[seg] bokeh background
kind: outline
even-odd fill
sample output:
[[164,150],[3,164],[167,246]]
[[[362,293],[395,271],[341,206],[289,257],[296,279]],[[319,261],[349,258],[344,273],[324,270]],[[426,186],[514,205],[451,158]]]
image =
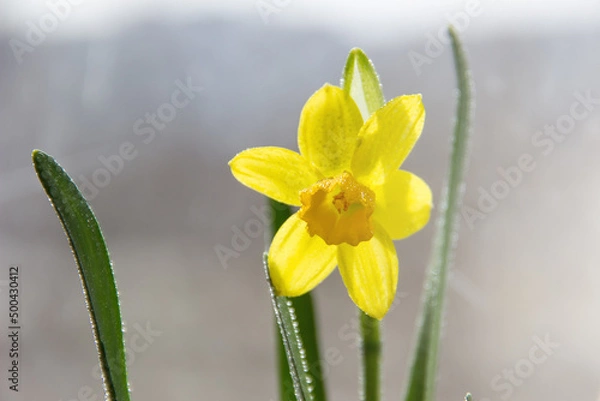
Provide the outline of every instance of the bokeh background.
[[[58,221],[35,176],[30,161],[31,150],[38,147],[55,156],[84,189],[102,225],[113,258],[126,324],[133,398],[137,400],[230,400],[267,401],[276,399],[272,313],[260,260],[264,243],[258,216],[265,200],[233,180],[226,163],[236,152],[250,146],[277,145],[295,149],[297,123],[302,104],[325,82],[338,83],[348,50],[363,47],[378,68],[387,98],[407,93],[422,93],[427,110],[426,130],[404,167],[426,179],[439,199],[446,169],[456,98],[454,71],[444,29],[450,21],[461,31],[470,59],[477,100],[462,228],[449,288],[439,376],[438,400],[460,400],[468,390],[480,401],[596,400],[600,391],[600,293],[600,189],[600,1],[333,1],[264,0],[192,1],[0,0],[0,263],[1,333],[6,331],[8,266],[20,265],[23,316],[21,392],[10,393],[3,373],[0,400],[102,400],[101,383],[95,370],[97,359],[75,264]],[[388,400],[401,399],[433,229],[432,223],[424,231],[397,244],[401,267],[397,304],[385,320],[385,395]],[[357,399],[356,314],[337,271],[315,291],[324,354],[330,355],[326,370],[331,401]],[[193,86],[184,108],[169,107],[178,86]],[[6,334],[0,335],[0,367],[7,371]],[[153,129],[146,116],[176,110]],[[219,259],[217,251],[228,248],[233,256]],[[123,145],[130,160],[116,161]],[[252,236],[235,234],[250,229]]]

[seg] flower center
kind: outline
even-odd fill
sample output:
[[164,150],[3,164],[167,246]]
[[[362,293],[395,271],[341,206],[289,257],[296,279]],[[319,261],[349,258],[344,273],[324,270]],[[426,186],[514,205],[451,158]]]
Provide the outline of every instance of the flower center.
[[365,186],[357,182],[351,174],[346,171],[335,177],[323,179],[312,186],[300,192],[300,198],[302,206],[299,212],[299,217],[306,222],[308,231],[311,236],[318,235],[329,245],[337,245],[345,243],[355,246],[360,242],[370,240],[373,236],[373,227],[371,219],[375,204],[375,193]]

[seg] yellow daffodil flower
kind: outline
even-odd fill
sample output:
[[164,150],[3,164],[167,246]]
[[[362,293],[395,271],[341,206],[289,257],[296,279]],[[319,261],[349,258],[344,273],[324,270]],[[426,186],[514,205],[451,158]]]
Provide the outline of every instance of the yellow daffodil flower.
[[403,96],[392,99],[363,122],[360,110],[350,95],[338,87],[326,84],[308,100],[301,113],[298,134],[299,153],[284,148],[272,147],[251,148],[238,154],[229,163],[233,174],[241,183],[277,201],[301,208],[280,227],[273,240],[268,253],[269,273],[278,295],[294,297],[310,291],[321,282],[338,266],[349,295],[357,306],[368,315],[380,319],[387,313],[395,296],[398,278],[398,257],[392,240],[402,239],[418,231],[428,222],[432,203],[431,191],[427,184],[414,174],[399,169],[420,136],[424,124],[425,112],[420,95]]

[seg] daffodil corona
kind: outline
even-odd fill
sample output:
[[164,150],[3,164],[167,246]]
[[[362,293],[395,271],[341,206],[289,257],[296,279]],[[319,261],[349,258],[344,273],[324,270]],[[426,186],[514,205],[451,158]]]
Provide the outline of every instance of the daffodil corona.
[[431,192],[426,183],[414,174],[399,169],[421,134],[425,113],[420,94],[393,98],[363,122],[360,110],[348,93],[336,86],[325,85],[308,100],[301,113],[298,136],[299,153],[276,147],[251,148],[240,153],[230,161],[231,173],[243,184],[267,196],[300,209],[285,222],[276,234],[269,249],[268,259],[270,276],[279,296],[299,296],[311,290],[328,276],[337,266],[351,298],[362,311],[379,320],[386,314],[395,296],[398,278],[398,259],[392,240],[402,239],[421,229],[429,219],[432,202]]

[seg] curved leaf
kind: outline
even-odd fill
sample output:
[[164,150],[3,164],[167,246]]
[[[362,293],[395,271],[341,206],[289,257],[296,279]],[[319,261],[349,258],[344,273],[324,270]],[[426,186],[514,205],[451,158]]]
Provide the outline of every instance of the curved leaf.
[[107,400],[124,401],[130,400],[126,368],[122,325],[118,295],[108,251],[99,225],[90,207],[72,180],[59,164],[50,156],[39,150],[34,150],[32,156],[34,167],[39,179],[65,230],[77,264],[90,317],[91,324],[97,347]]

